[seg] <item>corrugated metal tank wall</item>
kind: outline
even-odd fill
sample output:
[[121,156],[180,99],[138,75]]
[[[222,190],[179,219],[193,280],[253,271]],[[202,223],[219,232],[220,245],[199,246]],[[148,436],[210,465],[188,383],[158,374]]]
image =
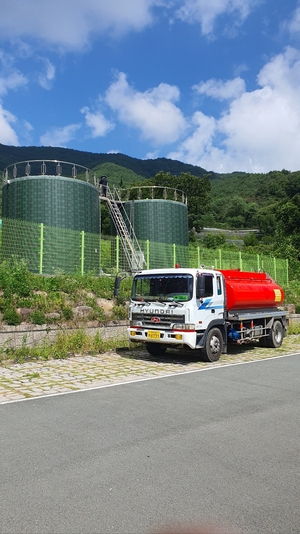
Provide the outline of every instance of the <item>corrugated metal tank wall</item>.
[[99,195],[96,187],[84,181],[58,176],[39,176],[35,177],[24,177],[11,180],[10,184],[4,184],[2,194],[2,217],[23,220],[30,222],[44,223],[45,225],[95,233],[99,233]]
[[[78,248],[78,232],[84,231],[90,235],[84,246],[92,250],[85,250],[85,272],[92,270],[95,265],[99,265],[99,193],[97,188],[89,183],[78,179],[68,178],[61,176],[27,176],[14,179],[4,184],[2,192],[2,215],[5,220],[20,220],[35,223],[42,223],[47,227],[66,229],[60,233],[60,242],[58,248],[57,237],[57,232],[50,232],[50,236],[45,241],[48,251],[43,260],[43,273],[51,274],[58,270],[69,272],[77,272],[80,267],[80,245]],[[24,243],[19,240],[17,244],[18,256],[26,258],[28,254],[28,247],[32,248],[35,244]],[[7,243],[7,252],[5,248],[5,231],[3,237],[3,247],[2,252],[4,257],[10,257],[10,248]],[[66,230],[75,230],[73,239]],[[72,244],[72,240],[76,243],[76,247]]]
[[137,200],[125,202],[124,207],[134,228],[137,239],[143,241],[148,240],[159,243],[165,243],[188,246],[189,235],[188,232],[188,212],[187,207],[184,203],[168,200],[153,200]]

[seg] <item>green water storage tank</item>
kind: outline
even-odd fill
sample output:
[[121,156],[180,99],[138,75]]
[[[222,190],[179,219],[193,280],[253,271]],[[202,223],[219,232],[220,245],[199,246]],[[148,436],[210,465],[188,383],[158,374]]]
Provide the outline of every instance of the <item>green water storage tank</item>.
[[[85,181],[62,176],[41,175],[39,176],[25,176],[4,182],[2,193],[2,216],[4,221],[3,228],[3,256],[7,257],[11,256],[8,236],[8,229],[9,221],[24,221],[24,226],[28,223],[32,223],[33,229],[42,223],[46,226],[43,238],[43,273],[51,274],[58,270],[66,272],[77,272],[84,264],[84,271],[94,270],[95,265],[99,266],[99,193],[97,187]],[[40,250],[40,243],[24,241],[21,236],[16,236],[15,249],[18,257],[31,258],[36,247]],[[85,246],[84,262],[80,249]],[[86,239],[80,237],[82,232],[86,233]],[[31,265],[32,271],[37,269]]]
[[189,235],[188,234],[188,213],[186,204],[170,200],[159,199],[155,200],[147,199],[149,200],[136,200],[125,203],[125,210],[134,228],[135,233],[138,240],[144,241],[148,240],[159,243],[164,243],[188,246]]
[[67,178],[60,176],[35,176],[18,178],[4,184],[2,195],[2,218],[18,219],[31,222],[42,223],[49,226],[79,230],[94,233],[99,233],[99,195],[96,187],[86,182],[77,179]]
[[[137,239],[140,243],[143,250],[148,250],[149,256],[147,260],[147,264],[149,268],[160,268],[173,266],[174,262],[174,251],[173,244],[176,248],[176,262],[183,266],[188,266],[188,243],[189,239],[188,226],[188,213],[186,204],[176,201],[161,199],[146,199],[144,200],[135,200],[125,202],[124,207],[135,233]],[[144,242],[149,242],[147,248]]]

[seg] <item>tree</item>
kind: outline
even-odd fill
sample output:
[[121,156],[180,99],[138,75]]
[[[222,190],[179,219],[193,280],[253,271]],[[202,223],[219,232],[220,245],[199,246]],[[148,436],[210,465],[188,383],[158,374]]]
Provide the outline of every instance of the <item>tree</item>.
[[206,214],[210,207],[211,197],[211,185],[209,175],[205,175],[201,178],[194,176],[189,173],[181,173],[180,176],[173,176],[169,173],[159,172],[153,180],[153,184],[157,186],[174,188],[185,193],[188,201],[188,217],[189,229],[195,228],[197,232],[203,227],[202,222],[202,217]]
[[204,236],[204,237],[202,241],[205,248],[217,249],[222,247],[224,246],[226,242],[224,234],[219,234],[209,233]]

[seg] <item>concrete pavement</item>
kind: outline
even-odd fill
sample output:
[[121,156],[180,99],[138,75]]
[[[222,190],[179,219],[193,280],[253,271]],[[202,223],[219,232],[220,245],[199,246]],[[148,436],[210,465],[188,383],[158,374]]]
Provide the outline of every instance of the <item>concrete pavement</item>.
[[295,353],[300,352],[300,336],[288,336],[280,349],[264,349],[255,344],[246,346],[234,346],[230,348],[229,354],[222,356],[219,362],[211,364],[198,361],[195,353],[181,353],[174,351],[168,351],[164,357],[159,359],[152,358],[144,349],[121,349],[95,355],[76,355],[63,360],[33,361],[20,364],[4,363],[0,368],[0,403],[12,402],[40,396],[60,394],[75,391],[100,387],[123,382],[152,377],[174,374],[221,365],[225,365]]

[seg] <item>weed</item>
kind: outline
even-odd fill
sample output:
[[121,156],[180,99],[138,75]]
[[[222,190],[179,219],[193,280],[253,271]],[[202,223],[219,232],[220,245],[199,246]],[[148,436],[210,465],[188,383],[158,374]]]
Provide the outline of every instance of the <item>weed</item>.
[[62,309],[61,310],[63,319],[65,319],[67,321],[72,320],[74,316],[73,311],[70,307],[62,307]]
[[115,319],[123,320],[127,318],[128,316],[128,312],[127,308],[121,305],[115,305],[112,309],[112,317]]
[[300,322],[296,321],[292,321],[289,325],[287,329],[288,336],[289,335],[299,335],[300,333]]
[[11,298],[14,294],[18,294],[21,297],[26,297],[30,295],[32,279],[33,275],[28,271],[26,262],[22,260],[18,261],[15,257],[10,261],[5,261],[0,264],[0,284],[3,290],[3,294],[5,298]]
[[19,315],[15,309],[11,308],[8,308],[4,310],[3,315],[3,321],[7,323],[8,325],[15,326],[19,325],[21,323],[21,319]]
[[30,315],[30,319],[32,323],[38,325],[43,325],[47,323],[45,315],[42,311],[39,310],[36,310]]
[[35,378],[40,378],[40,374],[37,372],[33,372],[35,373],[29,373],[25,375],[24,374],[24,378],[32,379]]

